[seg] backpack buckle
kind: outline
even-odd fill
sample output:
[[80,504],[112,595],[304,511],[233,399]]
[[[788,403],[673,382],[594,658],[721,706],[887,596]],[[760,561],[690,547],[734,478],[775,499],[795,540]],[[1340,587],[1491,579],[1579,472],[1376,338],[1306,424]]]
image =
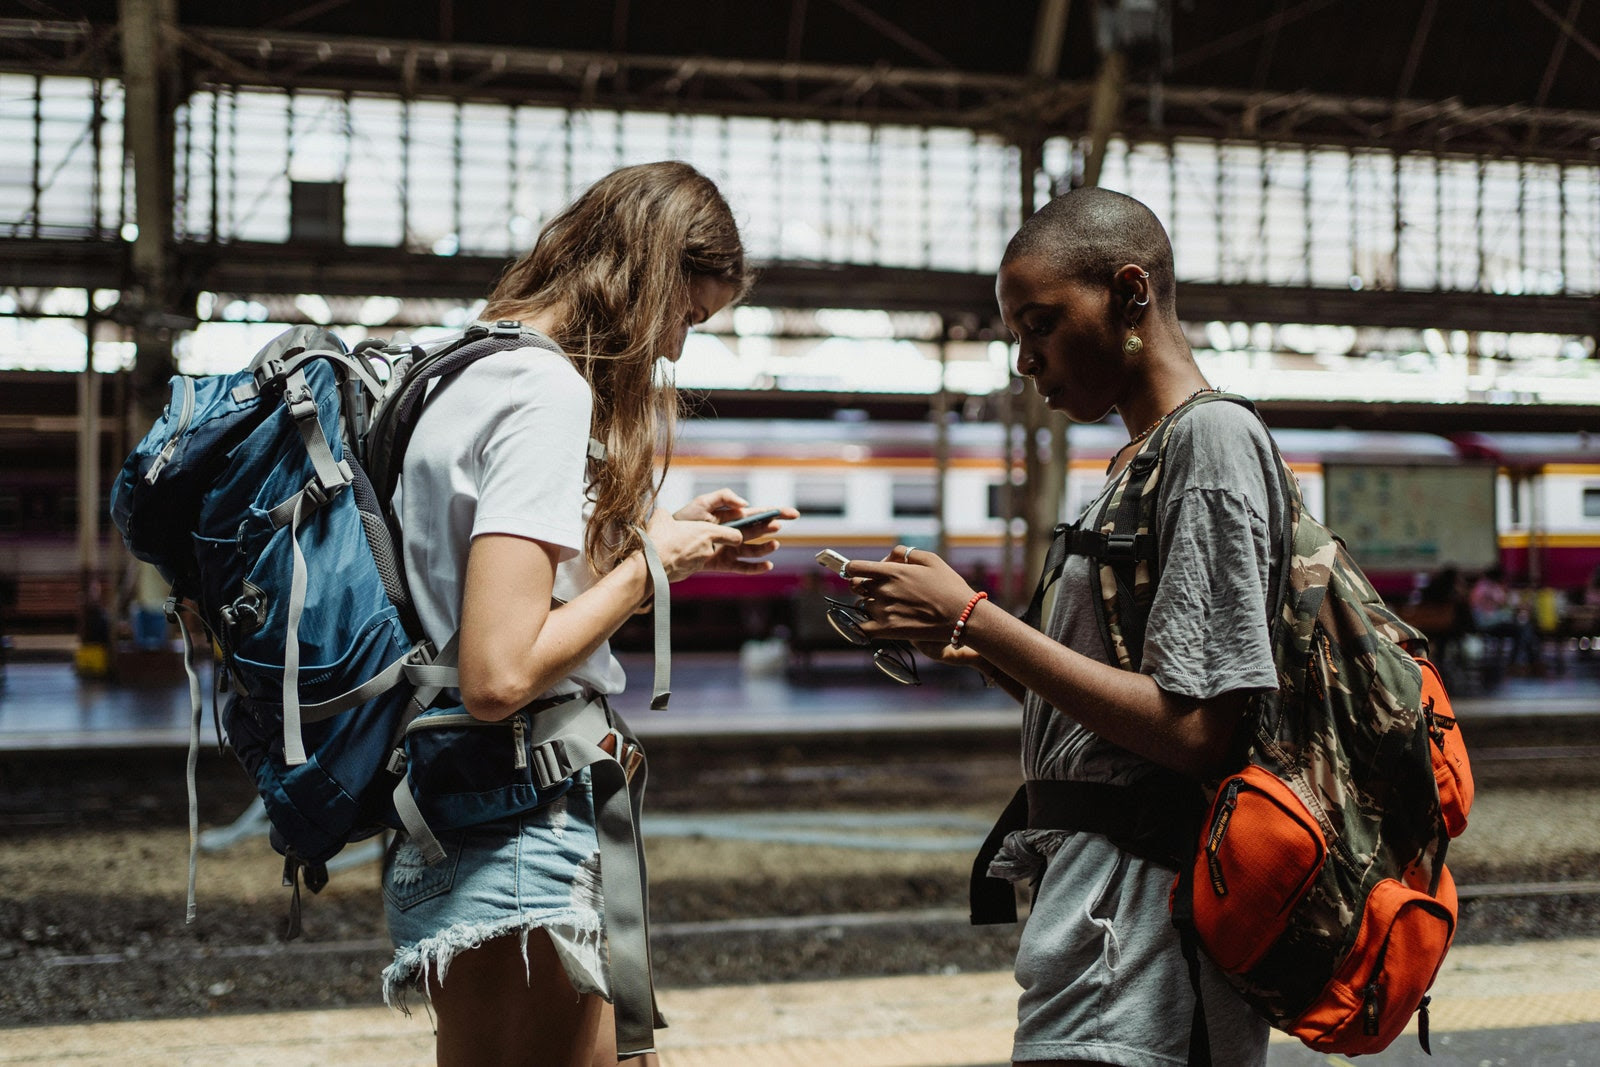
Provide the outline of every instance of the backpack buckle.
[[313,394],[308,384],[302,382],[284,391],[283,399],[289,409],[291,416],[298,421],[316,416],[317,407]]
[[533,776],[540,789],[550,789],[572,775],[564,745],[559,737],[532,748],[532,764]]
[[1113,561],[1131,561],[1136,559],[1136,550],[1138,535],[1123,533],[1112,533],[1105,536],[1105,559]]
[[491,325],[488,329],[489,335],[504,337],[517,337],[521,335],[523,327],[521,322],[514,320],[500,320]]
[[267,385],[285,378],[289,372],[286,364],[280,357],[269,357],[252,373],[258,388],[264,389]]

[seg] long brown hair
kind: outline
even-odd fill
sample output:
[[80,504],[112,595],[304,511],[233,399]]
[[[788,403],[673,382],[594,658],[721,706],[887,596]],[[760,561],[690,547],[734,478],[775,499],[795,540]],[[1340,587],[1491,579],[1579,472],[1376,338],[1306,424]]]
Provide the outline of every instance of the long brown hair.
[[679,400],[674,386],[655,382],[656,360],[675,355],[680,325],[691,312],[689,281],[701,275],[733,285],[738,299],[751,282],[734,216],[714,183],[685,162],[660,162],[621,168],[595,183],[544,227],[532,249],[508,268],[487,300],[484,320],[525,319],[552,308],[558,321],[551,334],[590,384],[593,395],[592,435],[607,447],[606,462],[600,465],[591,488],[594,510],[585,535],[586,556],[597,573],[606,573],[639,544],[633,525],[640,523],[656,490],[653,459],[659,446],[663,453],[662,472],[670,460]]

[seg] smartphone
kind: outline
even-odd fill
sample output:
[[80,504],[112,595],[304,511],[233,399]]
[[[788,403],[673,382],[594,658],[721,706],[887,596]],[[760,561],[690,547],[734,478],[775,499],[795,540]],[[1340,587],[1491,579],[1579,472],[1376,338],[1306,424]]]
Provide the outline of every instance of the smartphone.
[[848,557],[832,549],[825,549],[816,554],[816,561],[821,565],[839,573],[841,577],[845,577],[845,569],[849,561]]
[[730,520],[722,524],[731,529],[741,529],[765,523],[782,515],[781,509],[771,508],[750,513],[740,518]]

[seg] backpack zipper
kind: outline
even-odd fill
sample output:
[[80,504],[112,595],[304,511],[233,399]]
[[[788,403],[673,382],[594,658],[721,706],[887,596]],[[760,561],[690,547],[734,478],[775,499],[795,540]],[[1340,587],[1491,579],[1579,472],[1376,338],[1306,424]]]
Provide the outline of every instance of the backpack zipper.
[[1207,861],[1210,879],[1214,893],[1219,897],[1226,897],[1228,890],[1218,855],[1236,807],[1238,795],[1242,783],[1236,778],[1228,783],[1206,842]]
[[1380,1030],[1379,1007],[1380,984],[1375,980],[1368,983],[1364,989],[1363,1010],[1363,1031],[1366,1036],[1376,1036]]
[[171,459],[182,436],[187,429],[193,414],[195,397],[194,383],[190,377],[180,377],[182,399],[177,426],[171,436],[158,454],[144,478],[145,482],[153,485],[160,472]]

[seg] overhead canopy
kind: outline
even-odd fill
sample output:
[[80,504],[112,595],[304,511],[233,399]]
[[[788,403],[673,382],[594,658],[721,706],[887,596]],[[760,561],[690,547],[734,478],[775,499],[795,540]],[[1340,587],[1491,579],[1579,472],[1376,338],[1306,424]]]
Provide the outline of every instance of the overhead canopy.
[[[342,88],[648,109],[945,123],[982,129],[1084,130],[1103,41],[1116,40],[1131,59],[1118,127],[1126,136],[1232,136],[1443,151],[1593,159],[1600,145],[1600,5],[1564,0],[1489,0],[1464,4],[1425,0],[1231,0],[1227,3],[1183,3],[1166,0],[1042,0],[1038,3],[930,3],[925,0],[616,0],[588,3],[488,4],[446,0],[425,4],[376,4],[343,0],[189,0],[176,4],[186,64],[197,76],[241,84]],[[9,19],[0,25],[0,68],[35,71],[48,62],[64,73],[116,64],[117,0],[89,0],[54,22]],[[52,4],[31,5],[48,19]]]

